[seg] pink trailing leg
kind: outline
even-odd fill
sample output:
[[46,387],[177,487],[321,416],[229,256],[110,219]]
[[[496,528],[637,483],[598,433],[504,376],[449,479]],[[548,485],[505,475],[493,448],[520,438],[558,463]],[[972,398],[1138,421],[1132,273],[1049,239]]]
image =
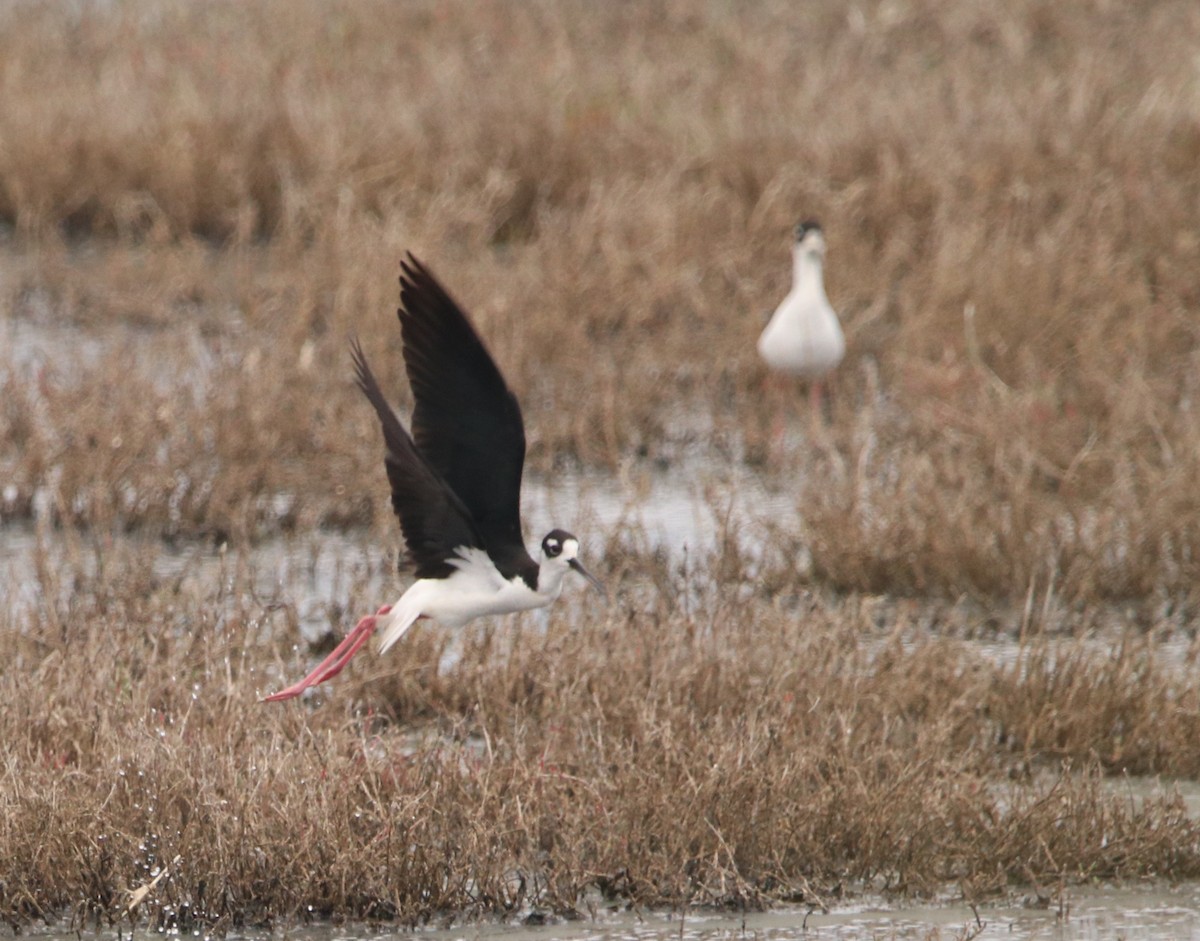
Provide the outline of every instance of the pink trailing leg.
[[341,672],[352,657],[367,641],[374,633],[378,618],[390,613],[391,605],[384,605],[373,615],[364,616],[328,656],[302,680],[280,691],[262,699],[262,703],[282,701],[297,697],[308,688],[331,679]]

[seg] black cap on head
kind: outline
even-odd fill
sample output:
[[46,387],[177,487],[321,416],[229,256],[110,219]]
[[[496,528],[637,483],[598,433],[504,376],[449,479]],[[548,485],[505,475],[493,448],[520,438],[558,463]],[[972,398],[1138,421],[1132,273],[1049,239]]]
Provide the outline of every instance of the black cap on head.
[[563,546],[567,540],[575,539],[575,537],[570,533],[560,529],[554,529],[544,537],[542,544],[542,550],[547,558],[555,558],[562,552]]
[[821,227],[817,221],[810,219],[796,223],[794,230],[795,241],[799,242],[811,231],[821,232]]

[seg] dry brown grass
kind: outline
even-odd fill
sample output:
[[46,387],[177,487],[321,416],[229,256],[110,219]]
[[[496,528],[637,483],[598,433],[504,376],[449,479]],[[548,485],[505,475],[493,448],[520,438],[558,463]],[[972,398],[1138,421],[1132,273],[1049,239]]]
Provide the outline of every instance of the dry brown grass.
[[1076,598],[1187,591],[1196,578],[1198,326],[1200,106],[1191,61],[1200,15],[1189,2],[1067,10],[1044,0],[991,7],[910,2],[862,6],[765,4],[732,13],[715,6],[464,5],[126,5],[113,9],[11,8],[0,44],[0,217],[12,226],[3,300],[19,322],[77,325],[86,336],[133,324],[111,351],[80,367],[68,355],[9,373],[0,392],[0,461],[14,490],[4,514],[30,513],[40,487],[71,520],[246,535],[281,525],[269,497],[293,495],[282,524],[347,523],[385,515],[370,417],[347,380],[346,336],[359,331],[398,400],[403,396],[394,323],[396,258],[405,246],[421,253],[471,307],[528,411],[534,468],[543,474],[572,454],[586,466],[612,467],[632,456],[677,460],[682,414],[716,422],[716,458],[762,460],[769,420],[751,340],[786,283],[786,231],[798,214],[821,217],[830,231],[830,291],[848,324],[852,352],[837,381],[839,405],[825,448],[807,444],[764,473],[795,475],[823,577],[854,589],[1019,594],[1048,571]]
[[[1172,797],[1132,806],[1099,786],[1112,772],[1200,775],[1197,686],[1156,650],[1164,632],[1194,632],[1200,434],[1195,417],[1200,359],[1200,95],[1194,69],[1200,7],[1185,0],[1140,5],[905,1],[862,4],[336,4],[270,0],[257,4],[9,5],[0,19],[0,513],[90,532],[102,569],[42,561],[43,607],[0,624],[0,911],[16,919],[64,907],[114,918],[157,866],[181,858],[142,906],[149,920],[246,920],[304,913],[420,918],[621,902],[680,905],[815,897],[842,883],[922,891],[952,880],[971,898],[1012,881],[1132,875],[1200,876],[1195,826]],[[105,541],[116,530],[243,541],[278,530],[367,525],[394,540],[374,420],[349,381],[346,338],[357,332],[391,396],[406,404],[394,319],[397,258],[406,247],[424,257],[471,310],[526,409],[531,473],[552,482],[555,470],[712,472],[736,461],[797,498],[805,526],[728,532],[713,556],[692,556],[689,579],[628,535],[610,531],[600,569],[624,594],[607,612],[561,603],[546,634],[472,633],[459,663],[438,674],[443,635],[419,632],[389,661],[357,665],[324,708],[255,708],[252,698],[304,667],[292,619],[254,599],[238,571],[223,581],[166,583]],[[774,410],[752,342],[787,283],[787,231],[799,216],[821,218],[829,235],[829,291],[850,335],[830,427],[770,452]],[[1024,632],[1016,663],[996,666],[971,641],[985,631]],[[1102,621],[1113,655],[1087,643]],[[379,602],[348,593],[347,612]]]
[[[447,637],[435,628],[421,629],[394,657],[359,660],[320,707],[258,705],[255,698],[304,665],[289,645],[288,615],[255,602],[236,553],[205,581],[153,577],[151,553],[109,549],[103,574],[90,576],[85,556],[42,567],[43,594],[60,602],[3,624],[0,731],[0,908],[14,921],[67,907],[78,919],[122,919],[134,890],[169,863],[171,874],[148,894],[137,917],[152,924],[252,922],[313,915],[403,920],[524,914],[531,908],[571,915],[607,905],[761,905],[777,900],[831,901],[840,891],[932,892],[950,881],[980,900],[1015,883],[1154,875],[1178,879],[1200,876],[1196,824],[1169,790],[1140,804],[1102,788],[1103,770],[1197,774],[1200,768],[1194,676],[1143,668],[1140,653],[1109,660],[1032,639],[1013,668],[998,667],[963,641],[934,636],[896,615],[884,628],[870,599],[808,600],[801,617],[735,580],[698,592],[684,613],[682,576],[650,561],[614,575],[621,600],[607,610],[569,598],[545,630],[484,627],[466,633],[457,663],[437,671]],[[1041,668],[1059,648],[1071,662],[1051,677]],[[1168,701],[1174,708],[1148,723],[1144,713]]]

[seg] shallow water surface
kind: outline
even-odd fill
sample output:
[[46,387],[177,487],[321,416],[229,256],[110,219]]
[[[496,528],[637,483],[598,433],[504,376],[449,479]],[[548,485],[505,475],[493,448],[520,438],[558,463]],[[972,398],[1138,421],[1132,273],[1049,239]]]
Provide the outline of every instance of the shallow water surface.
[[[1047,941],[1164,941],[1200,937],[1200,883],[1175,886],[1158,884],[1072,888],[1040,898],[1032,893],[973,908],[960,902],[902,905],[874,898],[838,905],[825,912],[796,908],[745,914],[688,913],[684,916],[662,913],[598,912],[594,918],[545,924],[477,924],[410,931],[386,925],[338,926],[319,924],[273,930],[231,930],[224,938],[263,941],[286,938],[296,941],[364,941],[368,939],[411,938],[438,941],[708,941],[727,939],[833,941],[853,939],[898,939],[902,941],[966,938]],[[45,941],[74,941],[108,934],[69,931],[60,926],[28,930],[25,935]],[[210,941],[209,936],[199,930],[194,936]]]
[[[40,538],[46,555],[57,563],[74,556],[85,571],[93,572],[106,553],[150,553],[154,575],[167,579],[212,580],[234,565],[245,566],[257,597],[295,604],[302,626],[324,629],[328,624],[319,612],[344,593],[351,580],[379,595],[379,603],[392,599],[404,583],[392,566],[402,539],[397,525],[393,534],[382,540],[366,530],[308,532],[265,539],[236,550],[201,543],[169,545],[146,535],[67,536],[55,528],[44,529]],[[544,533],[557,526],[579,534],[589,566],[603,578],[605,566],[599,556],[606,534],[617,531],[636,534],[650,546],[674,553],[702,551],[713,544],[722,528],[734,523],[747,525],[768,515],[775,519],[796,517],[795,504],[785,495],[773,493],[750,475],[718,486],[710,482],[682,485],[660,476],[643,479],[632,498],[622,484],[610,478],[568,475],[556,479],[552,488],[535,481],[527,482],[523,513],[528,543],[533,550]],[[33,525],[11,524],[0,528],[0,599],[22,606],[37,601],[36,558],[39,536]]]

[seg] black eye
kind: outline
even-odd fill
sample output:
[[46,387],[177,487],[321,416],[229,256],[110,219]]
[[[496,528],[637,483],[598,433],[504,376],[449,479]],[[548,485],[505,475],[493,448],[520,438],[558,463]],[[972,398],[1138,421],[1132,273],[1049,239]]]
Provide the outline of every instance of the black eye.
[[544,543],[544,550],[547,556],[552,558],[557,556],[561,553],[562,549],[561,543],[556,540],[547,539]]

